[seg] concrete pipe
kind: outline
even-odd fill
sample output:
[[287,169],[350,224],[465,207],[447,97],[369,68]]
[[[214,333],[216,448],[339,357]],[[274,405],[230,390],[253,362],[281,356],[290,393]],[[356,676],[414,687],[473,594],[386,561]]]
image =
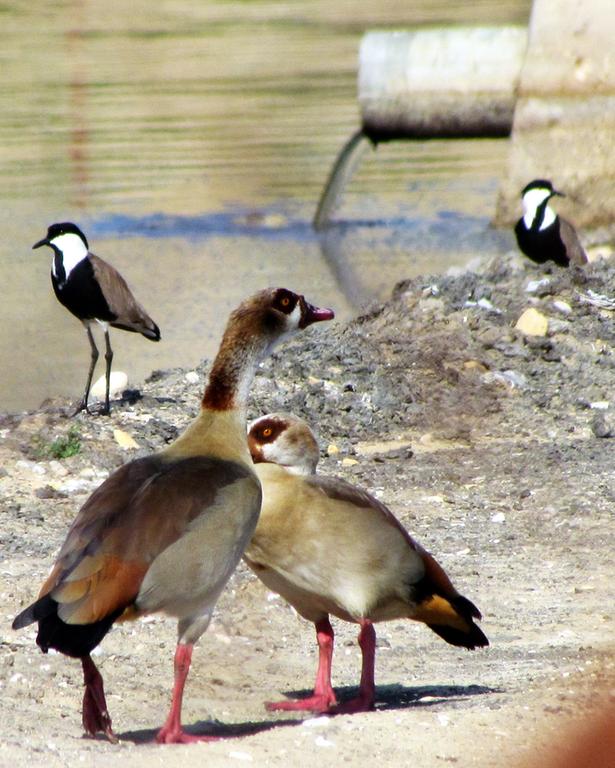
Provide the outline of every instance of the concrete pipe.
[[510,135],[518,81],[527,44],[527,28],[519,26],[495,27],[461,27],[428,29],[411,32],[369,32],[362,38],[359,60],[359,98],[364,134],[376,143],[393,139],[427,137],[493,137]]
[[338,155],[322,193],[313,222],[318,231],[326,226],[366,146],[396,139],[502,137],[511,133],[517,86],[527,43],[527,29],[521,26],[463,27],[427,29],[411,32],[368,32],[362,39],[359,58],[359,96],[362,126],[346,143]]

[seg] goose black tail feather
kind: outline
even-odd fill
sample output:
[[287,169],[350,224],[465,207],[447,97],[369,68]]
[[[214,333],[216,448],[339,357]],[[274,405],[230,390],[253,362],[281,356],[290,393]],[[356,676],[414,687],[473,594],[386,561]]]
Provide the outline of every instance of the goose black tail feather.
[[452,598],[447,598],[449,602],[460,616],[466,621],[468,625],[467,629],[462,630],[449,625],[437,624],[427,624],[430,628],[443,639],[450,644],[471,649],[478,647],[484,647],[489,645],[488,639],[479,627],[474,623],[473,619],[482,619],[481,614],[477,607],[468,599],[461,595],[458,595]]
[[18,615],[14,620],[12,625],[13,629],[20,629],[38,621],[39,627],[36,642],[44,653],[53,648],[68,656],[79,658],[86,656],[99,644],[118,616],[123,612],[123,608],[98,621],[84,625],[66,623],[57,614],[58,603],[47,594],[42,597]]
[[484,647],[489,645],[489,640],[479,627],[472,622],[467,630],[462,630],[446,625],[428,624],[429,628],[433,631],[448,643],[455,646],[464,647],[471,650],[480,647]]

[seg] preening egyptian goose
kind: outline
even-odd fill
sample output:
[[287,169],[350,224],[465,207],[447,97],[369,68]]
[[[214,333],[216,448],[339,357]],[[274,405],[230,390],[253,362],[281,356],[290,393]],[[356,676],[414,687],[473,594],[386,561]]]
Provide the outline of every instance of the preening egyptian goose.
[[523,215],[517,222],[514,230],[520,250],[534,262],[542,264],[550,260],[562,267],[567,267],[572,263],[581,266],[587,263],[588,259],[574,226],[568,221],[557,214],[549,205],[549,200],[555,196],[566,197],[563,193],[555,190],[550,180],[536,179],[529,183],[521,192],[523,211]]
[[[267,704],[268,709],[317,711],[322,713],[357,712],[374,708],[375,622],[404,618],[421,621],[450,644],[471,649],[489,644],[487,638],[473,620],[482,618],[475,604],[458,593],[440,565],[421,545],[414,541],[388,508],[370,494],[340,479],[314,474],[319,455],[317,441],[307,424],[291,414],[276,413],[261,417],[250,424],[248,443],[263,490],[263,503],[258,525],[243,558],[265,585],[288,601],[303,617],[315,624],[319,649],[319,662],[313,694],[308,698]],[[359,697],[339,706],[330,680],[334,635],[328,615],[361,625],[358,640],[363,655]]]
[[194,644],[209,625],[214,606],[255,528],[261,504],[261,489],[247,448],[245,410],[247,396],[256,367],[278,341],[297,330],[333,317],[332,310],[315,308],[301,296],[284,289],[266,289],[246,300],[231,314],[205,390],[199,415],[174,443],[159,453],[127,463],[110,476],[88,499],[73,522],[57,560],[36,601],[17,616],[13,623],[15,630],[38,621],[37,643],[45,653],[50,647],[82,660],[84,677],[83,724],[88,735],[103,731],[111,741],[115,739],[105,700],[102,678],[89,654],[116,621],[160,611],[178,618],[178,643],[175,655],[175,682],[169,716],[157,736],[159,743],[188,742],[204,738],[187,734],[181,728],[181,702]]
[[108,414],[110,409],[109,399],[111,367],[113,356],[109,335],[109,326],[141,334],[151,341],[160,341],[160,329],[135,298],[122,276],[115,268],[99,257],[90,252],[86,236],[76,225],[69,221],[50,225],[46,237],[33,244],[33,250],[48,245],[54,252],[51,273],[52,284],[57,298],[85,327],[90,345],[91,359],[84,395],[73,415],[83,410],[89,412],[88,401],[93,372],[99,356],[99,352],[92,333],[92,324],[100,324],[105,332],[106,387],[105,403],[98,413]]

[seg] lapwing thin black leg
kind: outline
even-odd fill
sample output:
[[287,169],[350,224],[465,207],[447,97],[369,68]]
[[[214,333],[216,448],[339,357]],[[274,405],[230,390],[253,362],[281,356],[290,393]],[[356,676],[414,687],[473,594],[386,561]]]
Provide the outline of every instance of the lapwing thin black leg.
[[106,350],[105,354],[106,366],[106,387],[105,404],[104,408],[99,412],[104,415],[108,415],[110,411],[110,382],[111,368],[113,356],[113,352],[110,343],[109,331],[105,328],[105,336]]
[[91,349],[91,360],[84,395],[80,403],[72,415],[73,417],[84,410],[89,413],[88,405],[88,401],[92,378],[95,367],[99,356],[99,352],[94,340],[89,323],[87,324],[86,329]]

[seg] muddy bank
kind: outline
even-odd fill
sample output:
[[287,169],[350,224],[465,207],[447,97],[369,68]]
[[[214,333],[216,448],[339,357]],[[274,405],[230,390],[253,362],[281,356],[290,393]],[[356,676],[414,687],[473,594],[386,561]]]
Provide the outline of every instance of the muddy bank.
[[[194,370],[158,371],[115,405],[110,418],[65,418],[71,404],[63,398],[48,402],[35,412],[0,417],[0,534],[2,555],[0,680],[4,710],[0,730],[0,763],[14,766],[118,763],[139,766],[158,759],[168,765],[303,764],[319,758],[354,766],[374,759],[385,765],[498,766],[556,735],[569,718],[587,713],[611,696],[614,688],[612,558],[615,440],[613,313],[582,299],[610,292],[615,284],[615,260],[602,260],[582,271],[541,271],[512,253],[495,261],[477,262],[473,271],[416,279],[397,286],[391,299],[350,324],[317,329],[279,349],[256,376],[249,416],[273,410],[291,410],[316,425],[322,450],[321,472],[342,476],[375,492],[446,568],[458,588],[480,606],[491,648],[472,653],[449,647],[424,627],[396,620],[378,628],[376,713],[315,719],[265,712],[262,702],[311,688],[316,659],[313,631],[241,566],[222,597],[214,622],[197,649],[186,693],[185,720],[197,730],[238,737],[211,744],[157,748],[147,744],[167,709],[171,682],[175,624],[158,616],[112,630],[95,658],[104,676],[120,746],[80,738],[81,681],[79,665],[58,655],[43,656],[34,645],[34,631],[12,632],[9,623],[19,608],[34,596],[78,507],[109,472],[128,459],[156,450],[174,437],[196,413],[208,360]],[[338,623],[333,682],[349,697],[357,684],[360,664],[355,627]],[[530,306],[547,322],[546,335],[530,336],[513,327]]]

